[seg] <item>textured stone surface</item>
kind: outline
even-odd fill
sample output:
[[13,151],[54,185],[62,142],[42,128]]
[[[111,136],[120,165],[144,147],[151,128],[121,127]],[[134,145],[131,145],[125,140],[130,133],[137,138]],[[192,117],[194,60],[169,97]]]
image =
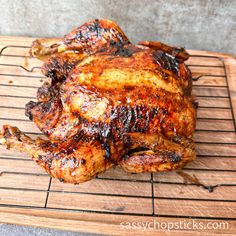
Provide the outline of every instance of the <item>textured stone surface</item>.
[[0,235],[3,236],[93,236],[100,236],[97,234],[88,234],[72,232],[62,231],[55,230],[42,228],[30,227],[23,226],[19,226],[8,224],[0,224]]
[[179,0],[119,0],[49,0],[20,0],[0,0],[0,34],[4,35],[45,36],[61,36],[65,34],[75,27],[93,18],[106,18],[114,20],[120,25],[130,39],[135,42],[146,40],[156,40],[161,41],[179,46],[184,46],[190,49],[208,50],[236,54],[236,0],[197,0],[193,1]]

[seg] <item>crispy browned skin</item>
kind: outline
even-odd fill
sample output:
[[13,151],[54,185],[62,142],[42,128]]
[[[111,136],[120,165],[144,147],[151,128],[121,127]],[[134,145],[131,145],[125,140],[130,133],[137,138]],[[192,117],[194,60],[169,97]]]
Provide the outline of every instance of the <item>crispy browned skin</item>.
[[15,148],[29,153],[35,161],[54,177],[66,182],[77,183],[86,181],[114,165],[118,165],[127,171],[135,173],[173,170],[182,167],[196,156],[192,139],[196,120],[196,110],[191,94],[192,82],[191,73],[183,62],[189,56],[184,49],[174,48],[158,42],[143,42],[138,45],[132,45],[119,27],[113,22],[106,20],[93,20],[72,31],[62,39],[38,40],[33,43],[31,53],[45,62],[41,71],[47,76],[51,78],[51,84],[45,84],[37,91],[38,102],[29,102],[26,106],[26,115],[48,136],[49,140],[33,140],[23,134],[16,127],[4,126],[1,136],[3,142],[9,147]]

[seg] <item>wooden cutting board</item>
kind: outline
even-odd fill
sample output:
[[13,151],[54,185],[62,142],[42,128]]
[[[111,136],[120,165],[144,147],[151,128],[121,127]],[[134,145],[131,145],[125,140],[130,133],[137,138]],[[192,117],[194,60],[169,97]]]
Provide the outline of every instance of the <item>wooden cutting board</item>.
[[[236,135],[235,131],[236,107],[236,60],[232,56],[210,52],[189,50],[191,56],[187,63],[192,72],[195,79],[193,83],[193,92],[196,96],[199,103],[197,125],[197,129],[194,137],[197,148],[198,158],[181,171],[168,173],[142,174],[126,174],[118,168],[112,169],[98,176],[98,178],[86,183],[78,185],[64,184],[52,179],[25,154],[7,149],[0,145],[0,222],[53,228],[76,231],[122,235],[129,233],[137,235],[150,234],[174,234],[178,235],[226,233],[236,234]],[[33,38],[13,37],[0,37],[0,125],[9,124],[17,126],[23,131],[32,136],[42,135],[38,129],[24,114],[24,105],[30,100],[35,99],[37,89],[46,79],[40,72],[41,61],[29,57],[28,52]],[[203,224],[204,230],[191,226],[186,229],[178,227],[169,231],[165,230],[165,225],[178,224],[182,222],[193,224],[193,218],[195,222]],[[137,226],[129,229],[129,223],[135,222],[146,223],[155,221],[162,225],[154,230],[151,223],[149,231]],[[209,224],[215,223],[217,230],[209,229]],[[219,222],[227,223],[229,226],[220,226]]]

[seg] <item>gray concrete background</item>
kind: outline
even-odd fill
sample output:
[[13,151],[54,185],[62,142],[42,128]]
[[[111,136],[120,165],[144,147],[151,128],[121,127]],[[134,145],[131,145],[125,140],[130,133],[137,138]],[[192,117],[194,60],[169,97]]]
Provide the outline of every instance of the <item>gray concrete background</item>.
[[130,39],[134,42],[145,40],[156,40],[179,46],[184,46],[189,49],[208,50],[236,54],[236,0],[155,0],[70,0],[0,0],[0,34],[5,35],[18,35],[42,37],[62,36],[68,32],[74,27],[78,26],[90,19],[97,18],[106,18],[114,20],[120,25]]
[[43,228],[30,227],[24,226],[20,226],[9,224],[0,224],[0,236],[96,236],[94,235],[99,236],[99,234],[88,234],[72,232],[55,230]]
[[[70,31],[74,27],[78,26],[91,19],[96,18],[107,18],[116,21],[124,31],[131,41],[136,42],[146,40],[160,41],[179,46],[184,46],[189,49],[208,50],[236,54],[236,0],[194,0],[196,1],[184,0],[118,0],[0,0],[0,35],[19,35],[24,36],[49,37],[62,36]],[[47,229],[0,224],[0,236],[28,236],[26,235],[35,236],[43,235],[50,236],[70,236],[79,235],[76,233],[63,232]]]

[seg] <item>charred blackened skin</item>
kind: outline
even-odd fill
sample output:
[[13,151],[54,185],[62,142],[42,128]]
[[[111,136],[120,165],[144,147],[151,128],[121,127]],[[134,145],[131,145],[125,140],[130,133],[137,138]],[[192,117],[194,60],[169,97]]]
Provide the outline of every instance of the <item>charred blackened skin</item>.
[[134,107],[128,106],[118,106],[114,109],[112,111],[111,115],[112,119],[111,124],[112,127],[116,127],[116,131],[119,132],[121,137],[127,132],[143,132],[147,130],[149,121],[154,118],[157,113],[156,114],[156,109],[149,111],[146,106],[138,105]]
[[166,109],[161,109],[161,113],[164,115],[167,115],[168,114],[168,110]]
[[7,129],[4,134],[4,138],[7,139],[11,136],[11,134],[9,130]]
[[176,163],[180,162],[182,158],[181,157],[181,156],[174,152],[170,151],[165,151],[163,154],[169,158],[172,163]]
[[89,30],[89,31],[94,32],[96,32],[97,36],[97,38],[100,34],[102,29],[100,26],[99,21],[98,19],[95,19],[94,23],[87,26]]
[[73,147],[71,147],[65,150],[62,150],[65,152],[63,154],[69,155],[73,153],[75,150]]
[[52,156],[46,154],[44,155],[38,155],[37,161],[38,160],[40,162],[41,162],[45,163],[48,167],[49,169],[51,167],[53,159]]
[[27,103],[25,107],[25,114],[31,121],[33,119],[32,112],[31,112],[34,107],[39,103],[31,101]]
[[[105,29],[100,26],[98,18],[97,20],[96,18],[92,24],[88,24],[87,27],[88,31],[87,29],[87,34],[85,37],[85,32],[81,30],[78,30],[77,34],[76,32],[76,38],[80,39],[81,41],[85,41],[86,39],[86,37],[91,37],[91,32],[95,32],[96,33],[96,37],[99,37],[101,35],[101,31]],[[69,40],[68,41],[67,43],[69,44],[73,41]]]
[[[147,107],[140,105],[134,107],[128,106],[118,106],[111,110],[111,120],[109,124],[100,122],[98,123],[93,123],[85,119],[80,119],[78,112],[72,112],[73,116],[78,118],[80,123],[83,124],[84,129],[86,126],[87,134],[90,133],[94,139],[102,142],[109,139],[110,141],[114,142],[124,137],[126,133],[133,132],[145,132],[148,128],[149,123],[159,114],[159,109],[160,108],[154,108],[148,109]],[[78,130],[80,131],[72,138],[75,140],[83,139],[87,136],[82,130]],[[169,112],[165,109],[160,110],[160,112],[166,116]]]
[[79,119],[81,123],[81,117],[79,112],[77,111],[72,111],[72,113],[71,114],[75,117]]
[[38,89],[37,94],[37,98],[39,102],[47,102],[52,99],[54,99],[54,101],[57,96],[58,96],[60,88],[60,83],[56,83],[49,85],[51,84],[45,83],[44,82],[43,86]]
[[133,56],[133,54],[138,52],[142,50],[136,47],[133,47],[132,45],[128,43],[122,44],[117,43],[113,42],[115,43],[113,44],[116,49],[114,55],[119,56],[125,57],[129,57]]
[[133,149],[132,149],[127,152],[125,156],[126,158],[131,155],[137,152],[146,151],[151,150],[149,148],[145,147],[138,147]]
[[[49,87],[43,86],[39,88],[37,92],[37,96],[38,100],[43,101],[49,101],[52,96],[52,92],[53,90]],[[54,90],[53,94],[55,92]]]
[[[57,70],[61,71],[63,66],[64,65],[60,65],[60,63],[59,63],[57,58],[56,57],[52,57],[50,60],[50,64],[47,64],[43,65],[43,72],[45,75],[46,76],[52,78],[52,80],[58,80],[57,74],[58,74]],[[64,78],[64,75],[63,76]]]
[[131,146],[133,143],[131,137],[128,135],[124,135],[123,138],[124,146],[125,150],[129,150]]
[[133,53],[130,49],[122,47],[119,47],[115,53],[115,55],[120,56],[126,57],[130,57],[134,54]]
[[76,142],[78,142],[83,136],[84,135],[82,130],[80,130],[73,136],[73,140]]
[[195,101],[192,102],[192,103],[195,108],[198,108],[199,106],[199,102]]
[[111,39],[110,42],[111,47],[115,48],[114,55],[119,56],[126,57],[130,57],[136,52],[140,51],[140,49],[136,47],[136,48],[132,46],[129,42],[119,41],[117,42]]
[[110,145],[107,141],[103,141],[105,142],[102,142],[102,146],[105,151],[105,159],[108,159],[106,160],[110,159],[111,156]]
[[51,101],[49,102],[47,102],[43,103],[41,107],[42,107],[42,111],[45,113],[46,113],[50,112],[53,102]]
[[51,81],[52,86],[59,82],[63,82],[67,77],[69,73],[74,67],[74,66],[80,62],[80,60],[64,60],[63,62],[63,58],[61,56],[58,56],[50,58],[48,64],[44,64],[42,70],[46,77],[48,77],[52,79],[52,83]]
[[33,120],[42,132],[48,136],[49,140],[40,139],[34,140],[18,131],[16,127],[6,126],[0,134],[0,141],[12,148],[28,152],[36,162],[50,174],[61,181],[73,183],[81,183],[91,179],[114,165],[118,165],[125,170],[132,173],[164,171],[181,168],[196,157],[192,138],[195,127],[196,117],[196,110],[192,103],[194,99],[191,95],[191,74],[183,62],[189,55],[181,49],[176,49],[160,43],[144,43],[143,46],[131,44],[119,27],[113,22],[106,20],[93,20],[75,29],[63,38],[50,40],[44,39],[36,41],[32,47],[32,54],[45,62],[42,71],[53,79],[50,84],[44,84],[37,94],[37,103],[31,102],[26,105],[26,115]]
[[167,53],[166,53],[162,51],[154,51],[153,54],[154,59],[156,63],[157,63],[163,67],[164,69],[172,71],[177,75],[179,71],[179,64],[175,58]]

